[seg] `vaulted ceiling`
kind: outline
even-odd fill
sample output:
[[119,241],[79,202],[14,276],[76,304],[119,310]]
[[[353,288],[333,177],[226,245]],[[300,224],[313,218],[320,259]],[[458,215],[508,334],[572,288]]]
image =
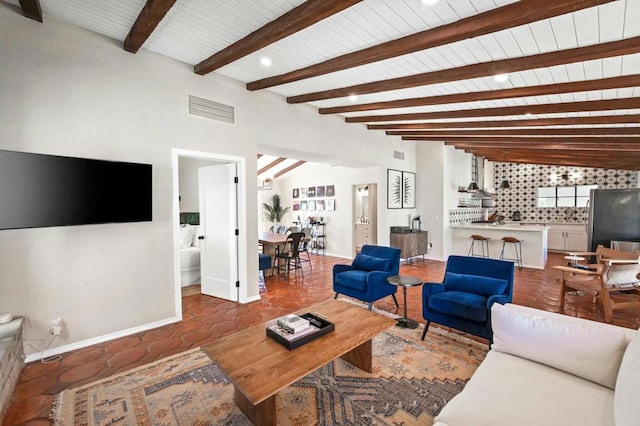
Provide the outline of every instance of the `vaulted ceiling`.
[[193,65],[193,72],[202,75],[215,72],[246,83],[247,91],[268,90],[281,95],[291,104],[307,103],[317,108],[319,114],[339,114],[349,124],[419,144],[440,141],[494,161],[618,168],[640,171],[640,0],[438,0],[370,0],[132,0],[128,1],[40,0],[4,0],[20,7],[26,17],[46,22],[47,15],[119,40],[128,52],[147,49]]

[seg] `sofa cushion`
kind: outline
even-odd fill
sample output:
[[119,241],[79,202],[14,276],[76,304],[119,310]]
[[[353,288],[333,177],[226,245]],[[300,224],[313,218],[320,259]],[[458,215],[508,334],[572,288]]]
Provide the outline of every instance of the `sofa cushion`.
[[481,295],[470,293],[455,291],[445,291],[440,293],[433,295],[428,298],[428,307],[432,310],[476,322],[483,322],[487,321],[488,311],[486,307],[487,303],[487,298]]
[[368,255],[362,253],[358,253],[352,262],[352,266],[357,269],[368,271],[386,271],[388,268],[391,259],[380,258]]
[[449,290],[478,294],[489,296],[499,294],[504,294],[508,284],[506,280],[474,275],[447,272],[445,275],[444,286]]
[[359,291],[366,291],[366,280],[368,272],[363,270],[349,270],[344,272],[339,273],[335,276],[335,280],[336,284],[353,289]]
[[637,426],[640,418],[640,405],[637,400],[640,393],[640,331],[638,331],[628,345],[624,354],[618,374],[617,378],[614,401],[614,418],[617,426]]
[[637,277],[640,276],[640,264],[627,264],[625,265],[615,265],[608,269],[606,275],[607,281],[607,285],[613,287],[632,287],[640,284],[640,279]]
[[509,304],[505,305],[493,304],[491,314],[492,318],[493,340],[492,350],[512,354],[562,370],[612,389],[614,389],[618,371],[627,342],[624,332],[616,327],[603,328],[593,321],[583,320],[579,322],[567,321],[568,317],[564,315],[547,313],[543,316],[520,310],[516,306]]
[[546,425],[579,426],[614,426],[613,410],[614,391],[571,374],[560,371],[554,368],[515,356],[491,350],[460,393],[448,402],[434,420],[450,426],[536,426]]

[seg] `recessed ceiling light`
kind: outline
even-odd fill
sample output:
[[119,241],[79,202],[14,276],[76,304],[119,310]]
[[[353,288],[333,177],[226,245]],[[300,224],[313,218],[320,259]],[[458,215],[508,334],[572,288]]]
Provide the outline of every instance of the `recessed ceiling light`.
[[421,0],[423,4],[428,5],[434,5],[440,1],[438,0]]
[[527,112],[525,115],[528,117],[533,117],[534,115],[533,113]]
[[350,95],[348,99],[352,102],[354,102],[358,100],[358,96],[354,94],[352,95]]
[[261,65],[268,67],[272,65],[272,61],[270,58],[266,57],[262,57],[260,60]]
[[510,79],[508,74],[498,74],[493,77],[494,81],[501,83],[501,82],[505,82]]

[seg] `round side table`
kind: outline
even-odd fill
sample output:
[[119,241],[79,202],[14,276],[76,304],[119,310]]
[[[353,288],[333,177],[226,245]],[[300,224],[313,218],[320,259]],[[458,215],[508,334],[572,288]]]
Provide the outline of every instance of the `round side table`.
[[563,257],[567,260],[573,261],[572,262],[572,266],[574,267],[576,266],[578,261],[586,260],[585,259],[585,258],[580,256],[574,255],[570,255]]
[[390,284],[402,287],[404,296],[404,317],[395,319],[398,323],[397,322],[396,326],[404,328],[414,329],[418,327],[418,324],[415,320],[407,318],[407,288],[409,287],[422,285],[423,281],[419,278],[412,276],[405,276],[397,275],[388,277],[387,280]]

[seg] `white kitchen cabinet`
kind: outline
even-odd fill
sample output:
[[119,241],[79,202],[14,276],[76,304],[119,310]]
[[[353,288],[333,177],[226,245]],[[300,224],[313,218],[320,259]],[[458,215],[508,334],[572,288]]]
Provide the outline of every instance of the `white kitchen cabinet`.
[[588,240],[586,228],[584,224],[549,224],[550,228],[548,232],[548,249],[554,251],[587,251],[587,240]]

